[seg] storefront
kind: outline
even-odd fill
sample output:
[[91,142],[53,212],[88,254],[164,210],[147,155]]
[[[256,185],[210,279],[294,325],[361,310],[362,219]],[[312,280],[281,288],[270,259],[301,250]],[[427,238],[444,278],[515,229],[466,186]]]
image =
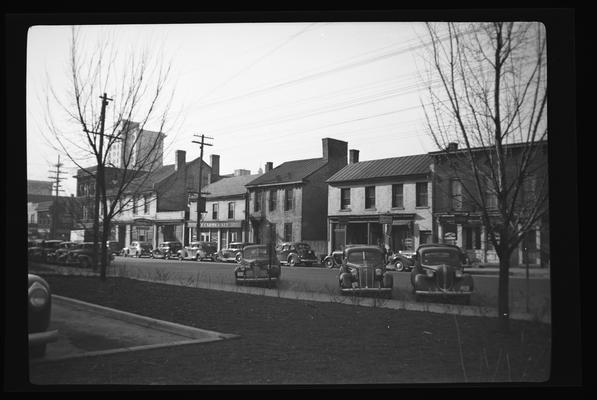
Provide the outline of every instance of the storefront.
[[[246,241],[245,234],[245,223],[241,220],[234,221],[205,221],[200,224],[200,236],[199,240],[217,243],[217,249],[220,250],[227,247],[229,243],[236,242],[242,242]],[[196,227],[196,223],[189,223],[191,239],[196,240],[197,236]]]

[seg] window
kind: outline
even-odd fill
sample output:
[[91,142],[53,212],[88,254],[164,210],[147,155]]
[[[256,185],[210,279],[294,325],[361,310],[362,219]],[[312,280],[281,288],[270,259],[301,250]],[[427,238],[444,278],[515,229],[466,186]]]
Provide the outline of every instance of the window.
[[462,189],[461,182],[455,179],[452,179],[450,183],[451,187],[450,186],[451,194],[451,208],[454,210],[461,210],[462,208]]
[[392,208],[402,208],[404,207],[403,198],[403,184],[395,184],[393,185],[392,186]]
[[229,202],[228,205],[228,219],[234,219],[234,202]]
[[135,197],[133,197],[133,214],[136,215],[138,214],[138,199],[135,195]]
[[284,241],[288,242],[292,241],[292,223],[285,223],[284,226]]
[[350,207],[350,188],[342,188],[341,191],[341,207],[339,207],[343,210],[349,209]]
[[471,250],[475,249],[477,250],[481,249],[481,231],[480,227],[464,227],[464,248],[467,250]]
[[269,195],[269,211],[273,211],[276,209],[277,203],[277,190],[270,190]]
[[212,206],[212,218],[213,220],[217,220],[218,218],[218,203],[213,203]]
[[277,243],[277,239],[276,224],[271,224],[270,229],[271,234],[271,238],[270,239],[273,244]]
[[367,186],[369,187],[365,187],[365,207],[366,209],[370,209],[375,208],[375,186]]
[[493,183],[490,178],[487,178],[486,183],[486,205],[487,209],[496,209],[498,205],[497,202],[497,196],[493,188]]
[[149,196],[144,196],[144,214],[149,214],[150,210],[150,200]]
[[260,191],[256,191],[255,193],[255,197],[254,210],[256,212],[260,211],[261,209],[262,193]]
[[287,188],[289,189],[285,189],[285,211],[292,210],[293,206],[293,189],[291,188]]
[[427,207],[428,205],[428,183],[426,182],[417,182],[416,185],[416,207]]

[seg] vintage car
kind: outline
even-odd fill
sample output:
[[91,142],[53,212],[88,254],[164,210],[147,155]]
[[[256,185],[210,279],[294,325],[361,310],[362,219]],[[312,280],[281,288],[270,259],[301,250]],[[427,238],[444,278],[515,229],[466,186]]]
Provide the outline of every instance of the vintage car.
[[391,254],[389,257],[387,267],[388,269],[398,271],[411,271],[414,265],[414,259],[415,251],[409,250],[401,250],[396,253]]
[[[331,254],[323,258],[322,263],[324,265],[328,268],[337,268],[341,267],[343,258],[344,250],[334,250]],[[349,244],[342,246],[344,249],[356,246],[359,246],[363,244]]]
[[107,247],[109,250],[110,254],[119,255],[121,254],[123,248],[122,247],[119,241],[107,241]]
[[66,256],[69,250],[73,249],[78,244],[75,242],[65,241],[60,243],[58,247],[47,255],[47,262],[54,264],[65,264],[66,260]]
[[[64,263],[68,266],[74,266],[82,268],[87,268],[94,267],[94,260],[97,264],[95,266],[99,265],[99,257],[95,257],[94,248],[94,242],[82,242],[75,245],[69,250],[64,258]],[[108,251],[108,262],[114,261],[114,254],[110,254]],[[100,251],[102,249],[97,249]]]
[[299,265],[304,265],[309,267],[315,264],[319,262],[315,254],[311,249],[309,244],[302,242],[286,242],[276,246],[276,253],[281,263],[293,267]]
[[458,246],[441,244],[427,244],[419,246],[415,255],[415,264],[411,273],[411,282],[413,293],[417,302],[424,297],[444,298],[456,298],[461,300],[466,304],[470,303],[470,298],[474,288],[472,276],[468,273],[464,273],[464,263],[463,252]]
[[150,242],[140,241],[132,241],[129,247],[126,247],[121,250],[121,254],[125,257],[131,256],[137,258],[145,256],[148,257],[153,257],[153,247]]
[[191,243],[187,246],[185,246],[177,252],[179,260],[192,260],[199,261],[208,259],[213,261],[215,258],[215,254],[217,250],[216,244],[209,242],[200,242],[196,241]]
[[48,262],[48,255],[56,250],[60,245],[64,241],[60,240],[39,240],[36,244],[28,248],[28,259],[31,261]]
[[379,295],[391,298],[393,287],[393,276],[386,269],[384,253],[380,247],[372,245],[360,245],[345,248],[343,256],[342,265],[338,276],[340,288],[343,294],[367,294]]
[[182,249],[183,247],[182,243],[178,241],[166,241],[159,244],[157,248],[153,250],[151,257],[154,258],[159,258],[168,259],[178,257],[178,251]]
[[223,262],[240,262],[242,255],[242,249],[246,246],[255,244],[254,243],[240,242],[232,242],[225,248],[220,250],[216,255],[216,260]]
[[281,276],[281,271],[280,262],[271,246],[269,245],[250,245],[243,248],[240,263],[234,268],[235,284],[252,283],[264,283],[269,287],[276,285]]
[[34,358],[43,357],[46,352],[46,345],[49,343],[58,339],[58,334],[57,330],[49,330],[52,306],[51,303],[51,292],[49,284],[44,279],[37,275],[32,274],[28,274],[28,333],[29,353],[30,357]]
[[422,249],[426,247],[434,247],[439,245],[444,246],[450,247],[456,249],[460,252],[461,261],[464,266],[470,266],[470,260],[468,254],[462,249],[458,246],[454,244],[440,243],[442,244],[434,243],[428,243],[419,245],[417,250]]

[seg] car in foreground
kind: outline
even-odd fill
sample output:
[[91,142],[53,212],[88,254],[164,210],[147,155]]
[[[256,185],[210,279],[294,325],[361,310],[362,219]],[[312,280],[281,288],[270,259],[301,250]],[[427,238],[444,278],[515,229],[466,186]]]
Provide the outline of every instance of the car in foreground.
[[392,298],[393,282],[393,276],[386,270],[386,266],[384,252],[380,247],[372,245],[361,245],[359,246],[347,247],[344,251],[342,263],[338,277],[340,289],[343,294],[358,294],[384,296],[388,298]]
[[131,256],[136,258],[143,257],[152,257],[153,253],[153,247],[150,242],[142,241],[132,241],[130,246],[126,247],[121,250],[121,254],[125,257]]
[[179,250],[177,253],[179,260],[193,260],[197,261],[208,260],[215,260],[215,255],[217,251],[216,243],[207,242],[203,241],[196,241],[190,243]]
[[182,243],[178,241],[166,241],[159,244],[157,248],[152,251],[151,257],[154,258],[170,259],[173,258],[178,257],[178,251],[182,249],[183,247]]
[[453,298],[463,301],[466,305],[470,303],[470,298],[474,288],[474,283],[471,275],[464,272],[464,265],[463,252],[458,246],[441,244],[437,244],[431,245],[427,244],[419,247],[416,252],[415,259],[415,264],[411,273],[411,282],[413,293],[417,301],[427,297],[448,299]]
[[245,283],[263,283],[270,287],[276,286],[281,276],[281,271],[280,262],[275,253],[274,249],[269,245],[252,245],[244,247],[239,264],[234,269],[235,283],[238,285]]
[[409,250],[401,250],[396,253],[390,255],[387,266],[388,269],[398,271],[400,272],[405,271],[411,271],[414,265],[414,261],[415,251]]
[[37,275],[33,274],[28,274],[28,333],[29,353],[30,357],[34,358],[43,357],[46,352],[46,348],[47,344],[58,339],[58,330],[49,330],[51,318],[52,303],[50,286],[44,279]]
[[244,247],[249,245],[253,245],[255,243],[241,242],[231,242],[228,246],[218,252],[215,257],[217,261],[226,262],[240,262],[242,255],[242,251]]
[[276,247],[276,253],[281,263],[292,267],[302,265],[309,267],[319,262],[315,254],[308,243],[301,242],[285,242]]

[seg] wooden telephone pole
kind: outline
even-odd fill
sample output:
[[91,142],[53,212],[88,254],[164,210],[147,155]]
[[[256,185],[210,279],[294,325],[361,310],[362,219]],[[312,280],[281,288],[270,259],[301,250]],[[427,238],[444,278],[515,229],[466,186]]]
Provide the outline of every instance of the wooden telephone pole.
[[58,215],[59,215],[57,208],[59,207],[58,202],[59,192],[63,191],[60,186],[60,183],[64,178],[60,175],[66,173],[59,170],[64,164],[60,163],[60,155],[58,155],[58,160],[57,164],[52,165],[57,169],[48,171],[52,174],[56,174],[48,178],[54,180],[54,188],[55,198],[52,205],[51,210],[50,239],[56,239],[56,231]]
[[212,146],[212,144],[205,143],[205,139],[209,139],[213,140],[213,138],[205,136],[204,134],[199,135],[193,135],[196,137],[200,137],[202,141],[192,141],[192,142],[200,145],[200,152],[199,175],[199,180],[197,196],[197,220],[196,231],[197,241],[200,241],[200,229],[201,213],[207,211],[204,209],[205,203],[203,200],[202,193],[202,174],[203,154],[204,146]]

